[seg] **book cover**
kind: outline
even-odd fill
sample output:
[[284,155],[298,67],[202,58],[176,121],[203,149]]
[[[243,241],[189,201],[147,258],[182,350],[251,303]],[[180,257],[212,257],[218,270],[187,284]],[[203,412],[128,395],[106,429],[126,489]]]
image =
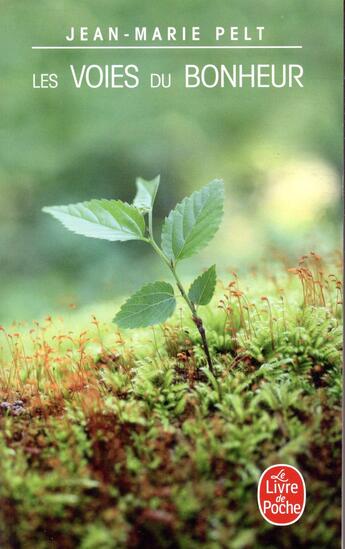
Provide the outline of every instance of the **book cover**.
[[0,546],[5,549],[165,549],[332,548],[340,546],[341,516],[342,286],[342,6],[337,0],[207,2],[203,0],[154,2],[95,0],[1,1],[1,71],[0,366]]

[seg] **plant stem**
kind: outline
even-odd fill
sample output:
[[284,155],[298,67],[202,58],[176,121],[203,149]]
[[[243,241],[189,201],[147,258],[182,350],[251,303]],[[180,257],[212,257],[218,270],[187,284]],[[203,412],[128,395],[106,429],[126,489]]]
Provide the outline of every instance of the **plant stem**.
[[208,365],[211,372],[214,376],[214,371],[213,364],[209,349],[205,330],[202,319],[197,315],[197,311],[194,304],[189,298],[180,280],[176,271],[175,266],[165,255],[154,240],[152,232],[152,218],[150,223],[150,216],[149,219],[149,229],[150,237],[149,242],[160,257],[166,264],[174,277],[178,288],[183,298],[191,311],[192,315],[192,319],[198,330],[202,341],[202,345],[204,350]]
[[212,359],[209,350],[206,334],[206,332],[201,318],[197,316],[193,316],[193,322],[194,322],[198,330],[201,337],[202,341],[203,348],[206,356],[208,365],[211,372],[214,376],[214,372]]

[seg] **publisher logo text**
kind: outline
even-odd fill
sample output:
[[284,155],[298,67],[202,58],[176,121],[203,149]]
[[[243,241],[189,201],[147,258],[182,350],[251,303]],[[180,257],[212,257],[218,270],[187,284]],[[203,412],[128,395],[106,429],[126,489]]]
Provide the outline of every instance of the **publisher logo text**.
[[261,475],[258,486],[258,503],[261,514],[265,520],[274,525],[281,526],[286,526],[295,523],[302,515],[304,510],[306,499],[306,492],[304,480],[301,474],[295,467],[285,464],[276,464],[266,469]]

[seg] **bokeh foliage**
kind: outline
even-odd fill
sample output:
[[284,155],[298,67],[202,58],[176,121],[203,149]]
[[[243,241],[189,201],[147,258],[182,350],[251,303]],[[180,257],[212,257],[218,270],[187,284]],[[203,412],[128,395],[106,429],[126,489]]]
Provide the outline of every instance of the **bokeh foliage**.
[[[300,4],[266,1],[255,4],[247,0],[225,4],[219,0],[182,2],[95,1],[58,0],[52,3],[45,0],[5,1],[1,2],[1,107],[0,188],[3,206],[0,222],[0,255],[1,259],[0,318],[31,317],[66,306],[69,302],[86,303],[119,295],[138,288],[138,273],[149,281],[160,272],[149,251],[131,243],[126,247],[87,241],[65,234],[62,229],[39,213],[42,205],[69,203],[94,197],[132,199],[132,183],[137,174],[149,179],[161,172],[163,190],[157,200],[158,214],[162,219],[178,199],[216,177],[224,178],[228,198],[227,217],[222,233],[212,250],[212,261],[217,259],[221,266],[249,267],[273,247],[281,253],[294,256],[312,245],[327,250],[338,244],[339,202],[336,187],[341,166],[341,7],[338,1],[307,0]],[[70,25],[105,25],[201,25],[205,43],[211,43],[211,30],[217,25],[265,25],[267,42],[273,44],[303,43],[304,51],[235,52],[32,52],[33,44],[61,44]],[[305,71],[305,89],[265,90],[182,90],[183,64],[188,63],[303,63]],[[165,70],[173,74],[177,84],[170,90],[150,90],[146,84],[135,90],[77,90],[72,87],[68,65],[92,63],[138,63],[143,74]],[[57,90],[32,90],[32,73],[58,72],[61,84]],[[295,194],[288,193],[291,224],[284,224],[280,209],[286,208],[286,193],[279,194],[279,181],[285,177],[285,189],[295,189]],[[302,215],[295,217],[295,204],[302,204]],[[314,189],[317,196],[316,206],[310,210]],[[205,255],[200,260],[201,267],[210,264]],[[301,196],[300,189],[310,190]]]

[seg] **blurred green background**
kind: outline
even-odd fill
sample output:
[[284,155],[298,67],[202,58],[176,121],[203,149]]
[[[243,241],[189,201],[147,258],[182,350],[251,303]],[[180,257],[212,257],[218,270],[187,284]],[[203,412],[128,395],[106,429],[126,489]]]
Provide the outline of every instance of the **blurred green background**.
[[[340,245],[341,198],[340,191],[341,154],[342,8],[339,0],[305,0],[301,2],[236,0],[232,2],[195,0],[191,1],[142,2],[137,0],[93,1],[2,0],[0,4],[1,36],[1,138],[0,187],[2,203],[0,225],[1,282],[0,287],[0,321],[31,318],[52,312],[66,310],[71,303],[79,305],[116,298],[136,289],[142,283],[166,275],[148,247],[139,243],[116,244],[79,237],[65,231],[56,221],[41,213],[41,206],[80,201],[94,197],[132,199],[137,174],[149,179],[161,173],[161,187],[157,202],[156,215],[159,223],[179,199],[216,177],[224,178],[226,186],[226,218],[216,239],[200,256],[181,265],[182,272],[188,276],[216,261],[220,271],[234,268],[244,271],[280,256],[294,263],[299,254],[315,249],[328,254]],[[211,43],[215,25],[266,26],[265,42],[271,44],[303,44],[303,50],[219,51],[113,51],[101,52],[31,51],[32,44],[63,44],[64,35],[73,26],[119,25],[128,30],[135,25],[201,25],[204,43]],[[207,64],[260,63],[299,63],[305,67],[304,89],[183,89],[183,68],[185,63]],[[139,64],[143,76],[164,70],[173,73],[175,84],[170,90],[150,90],[146,82],[135,90],[75,90],[69,71],[69,64],[97,63]],[[59,74],[60,86],[55,90],[33,90],[32,73],[52,72]]]

